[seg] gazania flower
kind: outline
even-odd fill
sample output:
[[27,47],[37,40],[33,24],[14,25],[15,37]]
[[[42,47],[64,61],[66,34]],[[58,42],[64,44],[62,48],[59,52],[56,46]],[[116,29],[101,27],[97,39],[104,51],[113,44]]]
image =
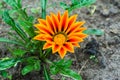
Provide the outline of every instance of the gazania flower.
[[59,11],[57,15],[56,15],[53,13],[52,12],[50,16],[46,16],[46,20],[42,19],[38,19],[39,23],[34,25],[38,30],[38,35],[34,37],[35,40],[46,41],[46,42],[43,47],[43,49],[52,48],[52,52],[54,53],[58,52],[61,58],[64,58],[65,54],[66,56],[67,51],[72,52],[70,53],[74,53],[74,47],[80,47],[79,44],[79,42],[83,42],[83,39],[88,36],[82,32],[87,29],[83,27],[80,27],[85,23],[84,21],[78,22],[76,22],[77,15],[74,15],[70,17],[68,15],[68,11],[65,11],[63,15],[61,15]]

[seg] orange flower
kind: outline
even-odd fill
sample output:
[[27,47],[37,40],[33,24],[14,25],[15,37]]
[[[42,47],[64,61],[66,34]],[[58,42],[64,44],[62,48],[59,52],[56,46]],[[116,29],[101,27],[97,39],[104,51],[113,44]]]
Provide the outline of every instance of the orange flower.
[[68,11],[65,11],[63,15],[62,14],[61,16],[59,11],[57,15],[56,15],[53,13],[52,12],[50,16],[46,16],[46,20],[42,19],[38,19],[39,23],[34,25],[38,30],[38,35],[34,37],[35,40],[46,41],[45,46],[44,44],[43,49],[52,48],[52,52],[54,53],[58,52],[61,58],[65,58],[63,57],[65,56],[67,51],[72,52],[70,53],[74,53],[74,46],[76,47],[80,47],[79,44],[79,42],[83,42],[83,39],[88,36],[82,32],[87,29],[83,27],[80,27],[86,22],[80,21],[82,22],[76,22],[76,19],[77,15],[74,15],[70,17],[68,17]]

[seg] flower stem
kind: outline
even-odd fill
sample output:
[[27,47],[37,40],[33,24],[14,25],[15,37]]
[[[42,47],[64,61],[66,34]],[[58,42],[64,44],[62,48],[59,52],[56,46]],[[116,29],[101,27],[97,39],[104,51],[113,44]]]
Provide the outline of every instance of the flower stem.
[[51,65],[52,64],[54,63],[50,61],[51,60],[45,59],[45,62]]
[[42,14],[42,18],[45,19],[46,17],[46,8],[47,0],[40,0],[41,2]]

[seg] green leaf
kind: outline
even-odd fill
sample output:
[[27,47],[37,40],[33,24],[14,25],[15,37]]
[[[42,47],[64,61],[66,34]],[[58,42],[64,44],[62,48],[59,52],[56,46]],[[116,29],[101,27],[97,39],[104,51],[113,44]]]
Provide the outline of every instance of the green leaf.
[[36,61],[32,63],[32,62],[23,68],[21,72],[23,74],[21,75],[26,75],[26,74],[35,70],[38,71],[40,70],[40,61],[38,60],[34,60]]
[[9,10],[5,10],[3,13],[3,20],[13,28],[16,32],[24,41],[28,42],[29,40],[27,37],[26,33],[25,33],[17,23],[15,23],[13,19],[9,16],[8,11]]
[[21,72],[23,74],[21,75],[26,75],[28,73],[32,71],[39,71],[41,67],[40,60],[35,57],[27,57],[29,58],[24,58],[23,60],[27,65],[23,68]]
[[0,70],[0,75],[5,78],[9,77],[8,76],[8,75],[7,71],[3,70],[1,72]]
[[25,66],[22,70],[22,75],[25,75],[30,72],[34,70],[34,69],[33,65],[29,65]]
[[0,42],[4,42],[13,44],[22,45],[22,44],[16,41],[11,40],[4,38],[0,38]]
[[50,76],[45,66],[44,67],[44,77],[45,79],[43,80],[51,80]]
[[4,10],[0,9],[0,19],[2,17],[3,11]]
[[65,70],[61,70],[60,73],[61,74],[64,76],[73,78],[75,80],[82,80],[81,76],[77,73],[70,69],[63,69]]
[[79,2],[81,0],[71,0],[72,4],[75,4]]
[[67,10],[70,6],[63,2],[60,2],[60,6],[64,9]]
[[22,0],[4,0],[4,2],[11,6],[13,9],[17,9],[21,8],[21,3],[20,5],[21,1]]
[[104,32],[103,31],[99,29],[94,29],[90,28],[86,30],[82,33],[84,33],[90,35],[95,35],[100,36],[104,34]]
[[28,21],[18,20],[20,25],[21,25],[21,27],[25,30],[26,34],[27,32],[30,37],[36,36],[35,35],[33,27],[33,24],[32,23]]
[[6,59],[4,59],[0,60],[0,70],[4,70],[10,68],[15,65],[22,60],[19,59],[9,58]]
[[96,0],[81,0],[78,2],[76,3],[78,4],[74,3],[76,5],[71,6],[68,10],[68,11],[72,11],[74,9],[80,8],[86,6],[88,6],[94,3]]
[[50,66],[50,70],[51,74],[55,74],[59,73],[63,75],[64,76],[73,78],[75,80],[82,80],[81,76],[77,73],[70,69],[70,68],[72,61],[70,60],[65,60],[63,59],[56,62],[52,62],[54,63]]
[[27,51],[20,49],[15,49],[17,50],[13,50],[12,53],[13,55],[22,57]]
[[34,70],[35,70],[39,71],[41,67],[40,65],[40,61],[38,60],[36,60],[33,65],[34,65]]
[[72,63],[72,61],[70,60],[66,60],[62,59],[56,62],[53,63],[56,64],[58,66],[60,66],[64,68],[70,68],[70,67]]
[[72,63],[72,61],[70,60],[66,60],[62,59],[56,62],[53,62],[53,65],[50,66],[50,70],[51,74],[56,74],[60,72],[61,70],[70,68],[70,67]]
[[22,6],[21,3],[22,5],[22,0],[17,0],[18,7],[21,8],[22,8]]
[[7,79],[12,80],[12,74],[9,74],[7,71],[3,70],[1,72],[0,70],[0,75],[5,79]]
[[72,4],[68,5],[66,3],[62,2],[60,2],[60,6],[64,9],[69,11],[70,12],[75,9],[80,8],[86,6],[88,6],[94,3],[96,0],[71,0]]
[[54,66],[50,66],[50,73],[54,75],[55,75],[60,72],[59,71],[60,69],[56,66],[52,65]]
[[13,26],[15,26],[15,22],[14,21],[9,15],[8,10],[5,10],[3,13],[2,18],[3,16],[3,21],[5,21],[8,25]]

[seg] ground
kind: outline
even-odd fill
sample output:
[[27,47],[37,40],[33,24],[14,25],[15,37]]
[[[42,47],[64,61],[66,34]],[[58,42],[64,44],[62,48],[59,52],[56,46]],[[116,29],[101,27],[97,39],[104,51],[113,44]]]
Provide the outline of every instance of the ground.
[[[85,26],[85,27],[90,28],[100,29],[104,31],[104,35],[100,36],[90,35],[86,40],[85,38],[85,43],[81,43],[81,48],[77,48],[75,51],[75,55],[74,56],[71,54],[67,54],[66,58],[70,57],[73,61],[73,63],[72,68],[76,71],[80,73],[83,78],[83,80],[120,80],[120,0],[96,0],[98,1],[94,4],[96,7],[96,9],[93,15],[90,14],[90,9],[84,7],[84,8],[74,10],[71,14],[78,14],[78,20],[86,21]],[[98,55],[99,62],[95,62],[94,60],[90,60],[89,58],[89,54],[85,54],[85,50],[84,52],[87,43],[91,42],[92,38],[94,38],[97,42],[99,44],[99,48],[97,49],[100,53],[99,57]],[[41,4],[37,2],[39,1],[37,0],[23,0],[23,5],[28,7],[28,12],[30,11],[29,9],[33,7],[36,8]],[[0,20],[0,37],[3,36],[7,37],[6,36],[7,34],[5,33],[9,30],[7,26],[3,23],[1,19]],[[41,79],[39,75],[36,76],[35,74],[30,74],[20,79],[19,78],[17,79],[16,77],[16,80],[42,80]],[[65,11],[63,9],[58,6],[60,5],[55,5],[55,6],[47,8],[47,14],[51,13],[49,12],[53,12],[57,13],[60,9],[61,12]],[[7,53],[8,52],[5,46],[7,45],[5,44],[0,43],[0,57],[4,57]],[[53,4],[53,3],[57,3],[57,4],[61,1],[69,2],[70,0],[49,0],[47,5],[49,6]],[[60,76],[53,76],[54,80],[61,80]],[[30,75],[34,76],[32,78]],[[69,80],[71,79],[67,79],[65,80]],[[91,44],[94,45],[96,44]],[[29,79],[27,78],[29,77]],[[2,78],[0,79],[1,80]]]

